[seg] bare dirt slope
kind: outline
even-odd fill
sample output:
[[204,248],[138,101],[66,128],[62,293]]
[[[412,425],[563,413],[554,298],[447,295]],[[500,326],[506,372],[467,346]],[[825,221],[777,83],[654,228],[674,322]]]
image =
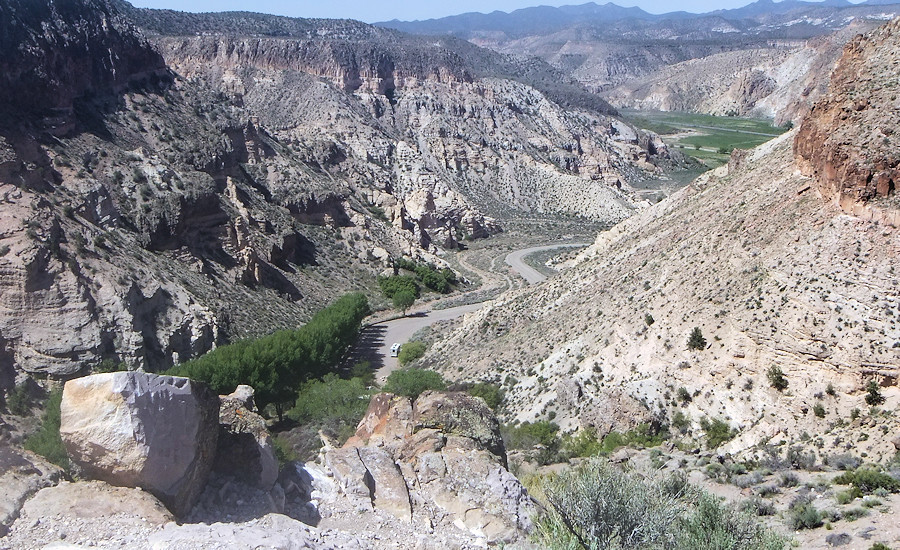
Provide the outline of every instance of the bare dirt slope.
[[[642,421],[670,418],[680,410],[692,419],[695,436],[700,434],[698,423],[703,417],[724,419],[741,434],[723,448],[737,453],[768,443],[806,443],[820,456],[849,451],[877,459],[894,455],[890,441],[900,428],[892,413],[900,400],[900,333],[895,263],[900,247],[897,229],[876,219],[853,217],[822,197],[830,194],[827,181],[803,176],[792,154],[793,131],[745,155],[736,152],[730,165],[703,176],[672,197],[602,234],[569,270],[539,286],[511,292],[475,315],[430,353],[430,359],[451,377],[492,379],[507,386],[510,415],[522,420],[555,418],[567,427],[595,425],[604,429],[626,429]],[[848,47],[844,62],[864,63],[866,87],[887,77],[890,55],[860,56],[858,52],[895,50],[899,36],[893,25]],[[707,341],[703,349],[688,350],[688,335],[697,326]],[[783,392],[775,389],[768,374],[772,366],[781,369],[788,383]],[[873,381],[887,413],[869,407],[878,397],[866,401],[866,386]]]

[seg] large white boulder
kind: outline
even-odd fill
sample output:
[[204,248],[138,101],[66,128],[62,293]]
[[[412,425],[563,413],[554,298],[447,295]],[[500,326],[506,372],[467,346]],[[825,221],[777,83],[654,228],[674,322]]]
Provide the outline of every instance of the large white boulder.
[[219,398],[204,384],[182,378],[135,372],[119,372],[94,375],[69,381],[65,385],[61,407],[61,436],[71,459],[87,477],[102,480],[115,486],[140,487],[154,494],[176,515],[182,515],[189,511],[201,493],[213,463],[218,435]]

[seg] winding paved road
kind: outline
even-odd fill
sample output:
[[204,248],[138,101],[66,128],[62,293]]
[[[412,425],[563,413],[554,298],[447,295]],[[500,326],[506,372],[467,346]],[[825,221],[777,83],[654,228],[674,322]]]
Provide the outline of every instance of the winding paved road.
[[518,250],[507,255],[505,259],[506,264],[510,266],[530,284],[535,284],[546,279],[546,276],[532,267],[525,263],[524,258],[532,254],[545,251],[563,248],[571,248],[584,247],[589,245],[582,243],[577,243],[573,244],[561,244],[541,246]]
[[[368,360],[376,371],[376,379],[382,384],[389,374],[400,366],[396,358],[390,356],[390,348],[395,343],[405,343],[419,330],[440,321],[451,320],[481,309],[485,303],[478,303],[437,310],[427,309],[433,304],[425,304],[413,309],[406,317],[376,323],[364,329],[353,353],[353,361]],[[514,251],[506,256],[505,261],[509,265],[531,285],[546,279],[546,276],[525,263],[524,258],[531,254],[559,248],[582,247],[586,244],[559,244],[535,247]]]

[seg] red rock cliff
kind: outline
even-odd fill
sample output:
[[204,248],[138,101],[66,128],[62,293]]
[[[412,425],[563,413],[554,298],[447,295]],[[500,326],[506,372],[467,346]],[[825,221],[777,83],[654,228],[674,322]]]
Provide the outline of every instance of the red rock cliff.
[[896,133],[900,124],[900,105],[898,71],[900,64],[900,19],[896,19],[868,35],[859,35],[848,43],[832,75],[829,93],[815,104],[803,121],[794,143],[795,155],[804,173],[817,179],[823,195],[849,213],[885,222],[895,226],[900,225],[900,204],[895,189],[900,181],[900,138]]

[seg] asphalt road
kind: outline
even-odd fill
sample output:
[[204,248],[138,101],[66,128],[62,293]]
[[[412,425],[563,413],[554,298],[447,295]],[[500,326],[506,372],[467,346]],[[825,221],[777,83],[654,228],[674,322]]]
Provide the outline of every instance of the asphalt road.
[[[376,379],[382,384],[391,372],[400,367],[396,357],[390,357],[390,348],[395,343],[405,344],[418,330],[440,321],[456,319],[468,313],[481,309],[485,303],[478,303],[431,311],[428,304],[415,308],[405,317],[375,324],[363,330],[353,355],[353,361],[368,360],[376,371]],[[583,244],[567,244],[535,247],[515,251],[506,256],[506,262],[531,285],[546,279],[546,276],[526,264],[523,259],[530,254],[558,248],[579,247],[587,246]]]
[[576,244],[550,245],[535,247],[514,251],[506,256],[505,261],[511,267],[530,284],[535,284],[546,279],[545,275],[528,265],[524,260],[525,257],[535,253],[562,248],[569,248],[584,247],[588,245],[581,243]]

